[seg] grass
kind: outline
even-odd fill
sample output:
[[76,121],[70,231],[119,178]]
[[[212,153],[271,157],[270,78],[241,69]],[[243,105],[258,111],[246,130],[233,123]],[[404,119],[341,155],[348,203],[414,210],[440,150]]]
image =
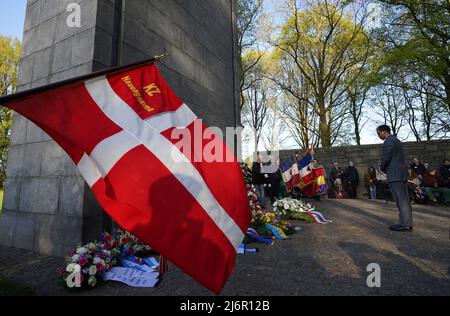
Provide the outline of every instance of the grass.
[[19,286],[16,285],[12,283],[1,278],[0,279],[0,296],[30,296],[34,295],[34,291],[30,288]]

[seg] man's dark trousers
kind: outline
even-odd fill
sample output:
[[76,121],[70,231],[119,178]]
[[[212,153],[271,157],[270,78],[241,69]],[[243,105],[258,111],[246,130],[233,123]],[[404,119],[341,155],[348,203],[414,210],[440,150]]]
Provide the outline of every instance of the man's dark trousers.
[[383,146],[383,156],[379,169],[387,174],[387,181],[389,184],[390,190],[397,204],[400,215],[400,226],[405,227],[413,227],[411,202],[410,201],[409,192],[407,184],[407,170],[403,148],[401,141],[399,141],[397,137],[393,135],[389,135],[385,140]]
[[393,182],[390,182],[389,185],[390,190],[396,202],[399,213],[399,220],[400,218],[399,224],[404,227],[413,227],[412,211],[407,182],[401,181],[397,181]]

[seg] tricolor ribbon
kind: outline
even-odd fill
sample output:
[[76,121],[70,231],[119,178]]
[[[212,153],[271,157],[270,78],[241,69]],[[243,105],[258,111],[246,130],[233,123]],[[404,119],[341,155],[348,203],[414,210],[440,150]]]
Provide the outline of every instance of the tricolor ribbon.
[[321,212],[317,211],[308,211],[304,213],[307,214],[311,216],[316,223],[323,224],[327,224],[333,222],[331,221],[326,219]]
[[257,231],[251,228],[248,228],[247,232],[247,236],[261,242],[269,245],[273,245],[274,242],[272,238],[269,238],[261,236],[257,233]]
[[290,239],[291,238],[287,236],[282,229],[279,228],[269,224],[265,224],[265,227],[272,231],[275,237],[282,240]]

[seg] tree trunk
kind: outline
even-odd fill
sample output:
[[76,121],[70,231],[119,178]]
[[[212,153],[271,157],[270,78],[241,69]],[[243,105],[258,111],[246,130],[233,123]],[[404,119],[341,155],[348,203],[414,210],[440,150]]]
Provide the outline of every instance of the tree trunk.
[[449,110],[450,108],[450,75],[447,71],[446,73],[444,73],[445,88],[446,96],[446,103]]
[[319,114],[320,124],[320,128],[319,126],[320,131],[320,135],[323,148],[327,148],[331,147],[331,134],[329,125],[327,121],[326,114],[320,115]]
[[254,153],[256,154],[258,151],[259,139],[256,129],[254,132]]
[[[327,120],[327,115],[325,103],[324,93],[322,93],[318,96],[318,100],[317,104],[319,112],[319,128],[322,145],[323,147],[327,148],[331,147],[331,134],[330,127]],[[322,90],[324,89],[319,89],[320,92],[324,91]]]
[[359,123],[357,119],[354,120],[355,136],[357,146],[360,146],[361,144],[361,139],[359,129]]

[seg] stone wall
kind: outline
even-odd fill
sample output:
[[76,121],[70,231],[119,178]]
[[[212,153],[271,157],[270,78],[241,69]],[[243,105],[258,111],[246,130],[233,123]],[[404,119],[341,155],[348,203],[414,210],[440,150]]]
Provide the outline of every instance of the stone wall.
[[[382,143],[375,145],[349,146],[346,147],[320,148],[315,150],[315,159],[326,168],[327,172],[331,169],[331,165],[335,162],[339,162],[342,169],[347,166],[349,161],[353,161],[360,175],[361,180],[358,192],[360,196],[367,193],[363,176],[367,173],[368,166],[377,167],[382,155]],[[450,140],[445,140],[441,141],[421,142],[408,142],[404,143],[404,151],[408,163],[411,163],[413,158],[418,158],[424,163],[430,163],[432,167],[439,168],[443,159],[450,158]],[[283,159],[293,154],[297,154],[301,156],[305,153],[300,150],[289,150],[280,152],[280,158]]]
[[[170,54],[160,66],[165,77],[176,93],[208,124],[220,127],[231,126],[239,122],[233,97],[239,97],[232,80],[237,78],[233,71],[236,65],[232,33],[232,15],[231,0],[124,0],[119,45],[119,64],[125,64],[163,53]],[[14,114],[3,208],[0,220],[0,244],[28,249],[44,254],[65,255],[79,242],[95,239],[109,222],[71,160],[46,134],[22,116]],[[81,28],[68,28],[66,22],[67,16],[66,7],[74,0],[28,0],[23,40],[23,49],[19,70],[19,91],[81,75],[111,66],[114,28],[115,0],[87,0],[75,1],[81,5]]]

